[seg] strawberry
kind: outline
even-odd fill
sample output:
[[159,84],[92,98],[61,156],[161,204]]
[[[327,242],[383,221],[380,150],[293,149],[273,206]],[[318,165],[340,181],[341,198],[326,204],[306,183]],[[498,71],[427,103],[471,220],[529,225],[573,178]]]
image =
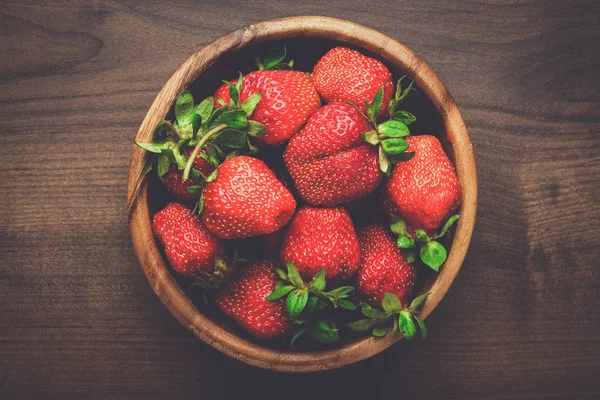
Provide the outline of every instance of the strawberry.
[[366,56],[357,51],[342,47],[336,47],[325,54],[315,65],[311,78],[318,93],[327,103],[350,101],[356,105],[362,113],[366,113],[365,101],[371,101],[379,89],[383,87],[383,106],[377,115],[381,116],[387,109],[389,103],[392,98],[394,90],[391,73],[385,65],[377,60]]
[[[164,186],[177,200],[188,203],[198,199],[200,193],[189,193],[188,188],[192,186],[196,186],[201,183],[197,180],[193,179],[183,180],[183,172],[179,170],[176,164],[172,164],[166,174],[162,176],[162,182]],[[210,175],[215,168],[212,164],[200,155],[198,155],[194,160],[192,166],[196,170],[205,176]],[[189,157],[194,149],[188,148],[186,151]],[[201,153],[206,155],[206,150],[202,148]]]
[[210,182],[206,184],[203,195],[204,208],[202,216],[206,228],[220,238],[229,239],[241,238],[269,234],[282,228],[290,219],[294,213],[296,206],[296,201],[288,190],[276,177],[262,160],[246,156],[235,156],[225,161],[216,171],[216,178]]
[[381,181],[382,175],[378,163],[378,156],[376,148],[365,142],[360,134],[370,129],[369,123],[353,106],[343,103],[334,103],[322,107],[313,114],[304,128],[290,140],[284,154],[284,160],[300,196],[310,204],[332,206],[347,202],[364,196],[375,190]]
[[358,239],[351,219],[347,211],[343,207],[333,208],[321,208],[306,206],[298,211],[292,220],[288,229],[284,234],[283,244],[281,250],[281,261],[285,264],[289,262],[293,263],[301,275],[306,278],[315,276],[321,268],[325,268],[327,279],[338,277],[342,279],[348,279],[356,273],[360,265],[361,256]]
[[430,135],[408,137],[404,140],[409,144],[408,152],[414,152],[414,156],[408,161],[397,163],[393,171],[392,176],[387,185],[387,191],[393,205],[393,211],[403,217],[410,229],[422,229],[429,234],[435,231],[442,223],[459,206],[461,199],[461,189],[453,165],[446,155],[438,139]]
[[413,266],[408,263],[389,232],[382,225],[369,225],[359,230],[358,234],[362,256],[362,263],[358,275],[358,290],[368,301],[372,305],[380,308],[385,292],[390,292],[397,296],[403,305],[407,303],[417,279],[417,275]]
[[[253,94],[261,92],[262,97],[249,119],[261,123],[264,127],[264,136],[256,137],[256,141],[261,144],[272,147],[280,145],[290,139],[306,122],[309,116],[321,106],[319,97],[310,79],[305,73],[297,71],[274,71],[266,70],[252,72],[244,76],[239,100],[240,104]],[[226,104],[230,104],[230,93],[228,84],[224,84],[215,92],[215,99],[221,98]],[[218,101],[215,107],[221,107]],[[231,82],[234,86],[237,80]]]
[[166,256],[172,268],[178,273],[182,275],[190,276],[202,271],[209,273],[214,272],[217,259],[223,259],[225,252],[223,242],[206,230],[198,215],[193,214],[192,210],[179,203],[173,202],[154,215],[152,225],[153,231],[159,241],[164,247]]
[[266,299],[273,291],[279,278],[274,270],[275,264],[268,261],[259,261],[244,268],[239,278],[231,283],[230,290],[220,293],[217,298],[217,303],[220,309],[227,315],[232,318],[245,330],[258,338],[271,339],[283,336],[289,331],[292,325],[288,316],[284,302],[280,300],[272,301]]

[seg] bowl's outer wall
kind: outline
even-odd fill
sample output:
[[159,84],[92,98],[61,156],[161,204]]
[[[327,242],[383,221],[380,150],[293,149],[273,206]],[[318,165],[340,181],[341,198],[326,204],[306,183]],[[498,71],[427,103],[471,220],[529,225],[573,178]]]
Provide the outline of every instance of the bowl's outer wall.
[[[475,161],[471,142],[467,130],[457,107],[445,87],[431,69],[410,50],[396,41],[374,30],[346,21],[324,17],[295,17],[263,22],[243,28],[215,40],[192,55],[173,75],[164,86],[153,103],[136,136],[136,141],[143,142],[151,141],[153,130],[157,123],[166,116],[177,95],[222,56],[257,42],[303,37],[327,38],[375,53],[391,65],[405,72],[433,104],[441,116],[446,132],[445,140],[451,147],[459,180],[463,193],[461,213],[448,259],[429,289],[431,293],[420,316],[426,318],[441,301],[460,269],[468,248],[475,222],[477,195],[477,178]],[[374,356],[402,338],[399,333],[379,339],[369,337],[333,350],[305,353],[278,351],[247,340],[213,322],[199,311],[176,283],[159,250],[152,234],[146,182],[143,170],[147,160],[146,152],[134,145],[131,155],[128,188],[128,209],[132,239],[136,255],[154,291],[179,322],[202,340],[224,353],[249,364],[278,371],[307,372],[337,368]]]

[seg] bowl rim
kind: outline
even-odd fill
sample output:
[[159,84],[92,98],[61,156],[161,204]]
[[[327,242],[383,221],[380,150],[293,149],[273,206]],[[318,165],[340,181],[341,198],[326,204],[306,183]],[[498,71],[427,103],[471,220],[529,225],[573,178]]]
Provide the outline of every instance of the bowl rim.
[[[155,125],[167,115],[177,95],[223,55],[257,42],[298,37],[323,37],[369,50],[407,74],[431,101],[439,113],[446,128],[448,140],[453,149],[457,174],[462,190],[461,217],[458,222],[452,246],[447,260],[430,289],[431,293],[421,314],[423,320],[435,309],[448,290],[461,267],[469,245],[475,223],[477,196],[477,174],[472,145],[465,124],[455,103],[445,87],[429,66],[404,45],[377,31],[349,21],[322,16],[300,16],[259,22],[242,28],[218,38],[200,49],[183,63],[160,90],[138,131],[136,141],[150,141]],[[368,337],[335,349],[303,353],[272,349],[246,339],[226,330],[201,313],[180,288],[163,259],[152,233],[147,194],[148,187],[143,170],[147,160],[147,152],[134,145],[131,153],[128,183],[127,204],[132,241],[137,258],[151,286],[161,301],[183,326],[190,330],[194,335],[224,354],[254,366],[278,371],[295,372],[308,372],[334,369],[357,362],[376,355],[402,338],[399,333],[380,338]]]

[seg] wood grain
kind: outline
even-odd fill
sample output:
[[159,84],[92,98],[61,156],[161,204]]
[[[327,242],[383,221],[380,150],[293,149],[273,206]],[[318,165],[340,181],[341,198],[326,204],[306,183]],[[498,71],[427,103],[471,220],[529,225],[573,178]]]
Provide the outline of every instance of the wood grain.
[[[168,398],[262,396],[270,399],[289,389],[291,398],[305,397],[304,387],[314,389],[314,397],[381,398],[402,394],[422,398],[596,398],[600,393],[600,333],[598,260],[600,256],[599,221],[600,126],[599,119],[600,10],[594,1],[410,2],[288,2],[265,0],[208,2],[3,2],[0,6],[0,54],[9,54],[0,64],[0,113],[4,125],[0,191],[0,398]],[[399,343],[377,357],[339,371],[298,376],[265,372],[233,361],[192,337],[162,306],[147,283],[133,253],[127,228],[126,205],[127,168],[131,141],[154,98],[173,71],[201,46],[233,29],[262,20],[292,15],[325,15],[357,21],[402,42],[424,59],[448,87],[471,133],[477,159],[480,188],[477,227],[462,271],[443,302],[428,319],[430,334],[425,342]]]

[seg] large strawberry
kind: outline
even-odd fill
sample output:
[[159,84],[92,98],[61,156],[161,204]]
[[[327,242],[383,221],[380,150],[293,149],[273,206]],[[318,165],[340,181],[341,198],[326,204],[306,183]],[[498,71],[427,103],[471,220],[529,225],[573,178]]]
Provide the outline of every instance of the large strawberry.
[[277,178],[264,162],[258,159],[246,156],[234,156],[223,163],[216,171],[216,178],[205,185],[203,196],[204,209],[202,213],[203,221],[207,229],[219,237],[227,239],[241,238],[269,234],[282,228],[290,219],[294,213],[296,206],[296,201],[288,190]]
[[179,203],[172,202],[153,216],[152,228],[157,238],[164,247],[166,256],[172,268],[180,274],[190,276],[202,271],[209,273],[214,272],[216,261],[223,258],[225,251],[222,241],[206,230],[198,215],[193,214],[192,210]]
[[293,218],[285,234],[281,251],[281,260],[284,264],[289,261],[294,264],[302,277],[314,277],[321,268],[325,268],[327,278],[339,277],[343,279],[347,279],[356,273],[360,265],[361,254],[358,239],[351,219],[347,211],[343,207],[333,208],[320,208],[307,206],[300,209]]
[[361,135],[370,129],[369,123],[353,106],[343,103],[334,103],[322,107],[313,114],[304,128],[290,140],[284,154],[284,160],[300,196],[306,201],[314,205],[333,206],[353,200],[366,195],[373,191],[381,183],[382,175],[378,163],[378,156],[376,148],[365,142]]
[[273,291],[279,278],[274,270],[274,263],[267,261],[259,261],[244,268],[239,279],[232,282],[229,290],[220,293],[217,299],[217,304],[222,311],[237,322],[245,330],[258,338],[271,339],[285,335],[290,329],[292,325],[288,316],[284,302],[280,300],[271,301],[266,299]]
[[[278,146],[290,139],[306,122],[309,116],[321,106],[319,97],[309,77],[305,73],[297,71],[274,71],[267,70],[251,72],[243,77],[243,82],[239,96],[239,103],[243,103],[251,95],[261,92],[262,97],[249,119],[261,123],[264,127],[265,135],[255,138],[260,143],[267,146]],[[224,84],[215,92],[215,99],[221,98],[225,104],[230,104],[230,85]],[[235,85],[237,80],[230,82]],[[218,102],[215,107],[221,107]]]
[[453,165],[445,153],[438,139],[433,136],[426,135],[408,137],[404,140],[409,144],[408,152],[415,152],[411,160],[397,163],[393,171],[392,177],[387,184],[387,194],[390,199],[386,201],[393,211],[403,217],[410,229],[421,229],[429,234],[433,233],[452,212],[457,208],[461,201],[461,189]]
[[383,87],[383,105],[379,112],[380,117],[386,111],[389,103],[392,98],[394,90],[391,73],[385,65],[377,60],[366,56],[357,51],[342,47],[336,47],[325,54],[315,65],[311,78],[318,92],[327,103],[351,101],[365,114],[366,110],[365,100],[371,102],[379,89]]
[[[162,182],[165,187],[177,200],[188,203],[199,198],[199,192],[193,191],[189,188],[197,186],[202,183],[201,179],[193,179],[183,180],[183,171],[180,171],[176,164],[172,164],[167,172],[162,177]],[[201,149],[200,153],[193,161],[192,167],[201,174],[208,177],[216,167],[205,159],[207,153],[205,149]],[[189,157],[194,149],[188,148],[186,151]]]
[[390,292],[397,296],[403,304],[407,304],[416,281],[417,277],[415,269],[408,263],[389,232],[382,225],[369,225],[359,230],[358,235],[360,243],[362,258],[361,267],[358,274],[358,291],[374,306],[380,308],[385,292]]

